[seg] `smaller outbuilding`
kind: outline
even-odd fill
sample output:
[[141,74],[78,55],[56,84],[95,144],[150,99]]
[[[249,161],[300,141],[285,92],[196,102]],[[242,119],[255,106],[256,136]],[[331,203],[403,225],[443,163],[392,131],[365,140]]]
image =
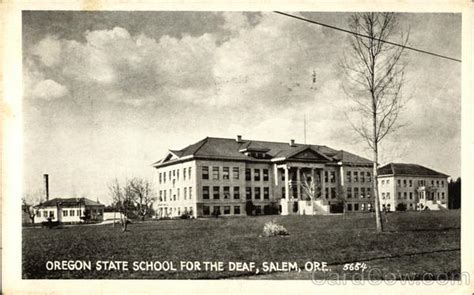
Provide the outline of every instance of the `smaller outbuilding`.
[[54,198],[43,203],[37,206],[38,212],[34,223],[40,223],[48,221],[64,223],[75,223],[98,222],[102,222],[104,218],[104,205],[98,202],[85,198]]

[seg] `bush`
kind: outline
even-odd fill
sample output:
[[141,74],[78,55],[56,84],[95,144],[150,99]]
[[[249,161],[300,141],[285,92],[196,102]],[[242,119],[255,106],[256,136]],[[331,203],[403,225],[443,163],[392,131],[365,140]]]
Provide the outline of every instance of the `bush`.
[[276,223],[275,221],[270,221],[265,224],[263,230],[263,234],[265,237],[278,236],[285,236],[289,235],[289,234],[285,227]]
[[402,203],[399,203],[396,208],[397,211],[406,211],[407,207],[406,204]]

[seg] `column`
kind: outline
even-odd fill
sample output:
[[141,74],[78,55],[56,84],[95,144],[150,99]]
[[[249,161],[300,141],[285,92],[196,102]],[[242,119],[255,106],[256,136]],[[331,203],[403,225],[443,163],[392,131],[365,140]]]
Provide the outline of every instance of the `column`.
[[285,184],[284,182],[285,188],[285,198],[288,199],[289,199],[289,170],[288,166],[285,166],[284,170],[285,176]]
[[313,198],[316,199],[317,195],[315,194],[317,193],[316,186],[317,184],[315,176],[316,176],[315,172],[315,168],[311,168],[311,173],[312,185],[311,190],[314,190],[314,194]]
[[275,186],[278,186],[278,169],[277,164],[274,164],[274,176]]
[[301,196],[300,195],[301,184],[300,173],[300,169],[299,166],[296,170],[297,175],[296,179],[297,187],[297,194],[296,198],[299,200]]
[[321,187],[321,199],[325,199],[325,184],[324,173],[324,169],[321,169],[320,171]]

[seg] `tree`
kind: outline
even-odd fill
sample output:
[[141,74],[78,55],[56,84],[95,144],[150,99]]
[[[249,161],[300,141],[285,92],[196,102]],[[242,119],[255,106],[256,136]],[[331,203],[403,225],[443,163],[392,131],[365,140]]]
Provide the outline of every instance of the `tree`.
[[39,207],[39,206],[42,202],[42,194],[40,193],[36,193],[34,194],[27,194],[23,196],[22,201],[22,209],[29,217],[32,223],[34,224],[35,217],[38,215]]
[[122,187],[116,178],[109,186],[109,191],[111,195],[113,201],[113,205],[116,210],[121,213],[120,216],[120,221],[122,228],[123,233],[127,230],[128,220],[133,212],[134,208],[134,198],[135,196],[129,186]]
[[303,179],[301,183],[301,187],[309,200],[313,201],[321,196],[321,183],[312,177],[310,177],[303,173]]
[[[397,26],[397,16],[393,13],[372,13],[357,13],[352,15],[349,21],[350,30],[355,33],[350,36],[350,49],[348,55],[344,54],[340,64],[347,81],[343,88],[344,92],[354,103],[353,113],[358,119],[359,123],[354,123],[348,115],[348,119],[355,132],[364,139],[373,152],[373,188],[375,200],[376,226],[378,232],[383,232],[383,227],[377,181],[377,173],[379,154],[379,144],[386,136],[400,127],[396,125],[403,104],[402,101],[401,90],[404,83],[404,73],[405,65],[400,61],[405,48],[390,45],[382,41],[390,39],[395,33]],[[403,47],[408,43],[408,34],[400,36]],[[365,34],[368,38],[361,36]]]
[[151,184],[148,180],[135,178],[128,181],[127,186],[130,190],[130,193],[135,194],[133,199],[136,205],[137,209],[137,215],[143,220],[152,213],[152,208],[153,204],[156,200],[156,195],[152,188]]

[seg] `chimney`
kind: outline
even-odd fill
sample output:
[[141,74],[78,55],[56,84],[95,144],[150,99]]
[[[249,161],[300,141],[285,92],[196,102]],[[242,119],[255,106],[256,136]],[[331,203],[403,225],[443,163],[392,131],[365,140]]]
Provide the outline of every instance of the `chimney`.
[[293,139],[291,139],[289,145],[292,147],[296,146],[295,145],[295,140]]
[[241,143],[242,141],[242,136],[241,135],[237,135],[236,140],[236,142]]
[[45,193],[46,201],[50,200],[49,199],[49,178],[48,174],[45,174],[43,175],[44,179],[45,189]]

